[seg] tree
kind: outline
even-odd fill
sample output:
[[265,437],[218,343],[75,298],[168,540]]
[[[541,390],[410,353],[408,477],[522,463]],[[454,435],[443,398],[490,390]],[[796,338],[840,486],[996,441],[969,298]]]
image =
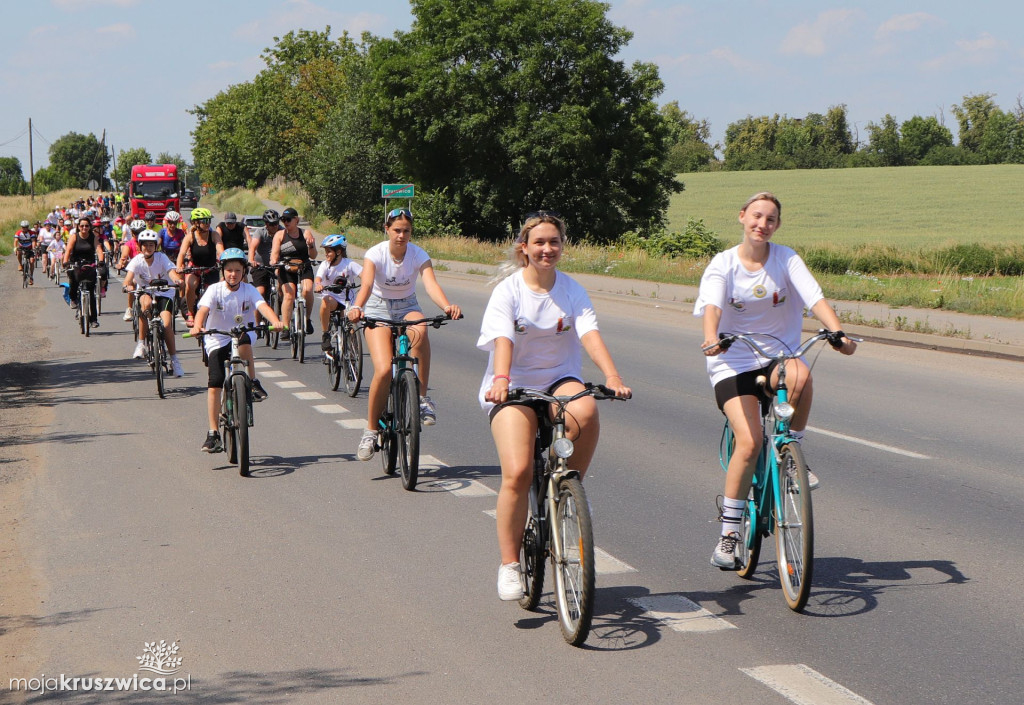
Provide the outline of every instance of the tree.
[[990,115],[998,109],[993,100],[994,94],[985,93],[971,96],[964,96],[962,103],[953,105],[952,110],[957,119],[959,127],[959,141],[962,148],[970,152],[979,152]]
[[901,146],[901,141],[898,123],[892,115],[886,114],[880,124],[868,123],[867,128],[869,136],[869,143],[865,151],[873,157],[874,164],[878,166],[900,166],[906,163]]
[[667,164],[672,173],[693,172],[706,168],[714,158],[714,149],[709,142],[710,138],[710,126],[707,120],[698,121],[685,110],[680,109],[678,101],[673,101],[660,107],[659,113],[666,122],[668,151]]
[[631,69],[613,58],[632,36],[627,30],[613,26],[605,16],[608,5],[592,0],[498,0],[492,3],[467,3],[455,0],[412,0],[413,28],[370,46],[371,89],[366,93],[375,126],[402,157],[402,171],[427,191],[447,189],[454,197],[462,231],[499,239],[521,221],[523,212],[545,207],[563,212],[576,234],[588,233],[592,240],[609,242],[628,230],[645,230],[663,223],[670,193],[682,189],[665,163],[667,128],[653,101],[664,87],[653,64],[634,63]]
[[126,188],[131,176],[131,169],[134,165],[147,164],[153,163],[152,158],[148,150],[142,147],[137,148],[123,149],[119,151],[117,159],[117,167],[111,171],[111,178],[116,184],[118,188],[122,189]]
[[106,176],[110,158],[104,147],[94,134],[84,135],[73,132],[62,136],[52,143],[49,149],[50,166],[57,172],[65,174],[69,177],[68,182],[74,187],[83,188],[92,180],[96,180],[101,190],[105,190],[110,186]]
[[920,116],[915,116],[903,123],[900,129],[902,150],[908,164],[913,164],[921,162],[931,150],[937,147],[953,147],[952,133],[934,117],[924,118]]
[[0,157],[0,195],[17,195],[25,192],[25,182],[20,161],[15,157]]
[[35,172],[35,188],[37,193],[46,193],[60,190],[68,188],[82,188],[78,180],[64,172],[59,170],[52,165],[40,169]]

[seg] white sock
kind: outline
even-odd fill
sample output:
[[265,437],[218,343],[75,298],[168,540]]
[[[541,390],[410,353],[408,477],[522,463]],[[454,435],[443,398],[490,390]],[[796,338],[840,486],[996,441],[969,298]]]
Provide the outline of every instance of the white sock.
[[725,536],[732,532],[741,533],[741,526],[743,510],[746,504],[746,500],[725,497],[723,500],[723,507],[721,521],[721,535]]
[[791,430],[790,435],[794,441],[798,443],[802,443],[803,438],[804,440],[805,431],[795,431]]

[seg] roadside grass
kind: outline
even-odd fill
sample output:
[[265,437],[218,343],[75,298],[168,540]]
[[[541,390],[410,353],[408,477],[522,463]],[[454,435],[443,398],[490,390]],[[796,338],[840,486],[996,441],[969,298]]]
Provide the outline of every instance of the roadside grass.
[[240,216],[262,214],[265,208],[260,198],[252,192],[241,188],[233,188],[224,190],[202,197],[202,206],[212,205],[217,211],[233,212]]
[[52,209],[51,204],[67,205],[79,199],[94,195],[93,191],[74,189],[67,189],[43,195],[37,195],[34,200],[29,196],[0,196],[0,251],[0,255],[6,256],[12,254],[13,242],[13,236],[16,231],[21,220],[28,220],[33,223],[37,220],[42,220]]

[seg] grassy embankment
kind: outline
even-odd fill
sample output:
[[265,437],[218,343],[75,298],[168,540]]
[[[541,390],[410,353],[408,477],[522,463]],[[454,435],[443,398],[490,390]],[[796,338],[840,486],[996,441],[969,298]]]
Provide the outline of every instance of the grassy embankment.
[[[776,241],[795,247],[807,260],[829,298],[1019,318],[1024,318],[1024,279],[1020,276],[975,276],[961,273],[976,259],[992,259],[1001,270],[1019,272],[1024,264],[1024,250],[1014,215],[1024,174],[1024,165],[921,167],[681,174],[687,190],[673,197],[668,211],[669,230],[682,231],[688,218],[700,219],[730,247],[741,237],[737,211],[749,195],[767,188],[783,201],[783,224]],[[661,282],[698,284],[705,260],[664,259],[639,250],[583,245],[568,248],[562,264],[566,271],[596,273]],[[495,264],[503,259],[508,244],[478,243],[470,238],[416,238],[435,258]],[[300,189],[287,184],[257,193],[294,206],[306,216],[312,211]],[[380,233],[360,228],[347,228],[351,240],[363,246],[379,241]],[[340,226],[313,215],[313,224],[320,232],[339,231]],[[260,212],[256,200],[237,212]],[[857,321],[900,326],[896,321]]]
[[28,220],[33,223],[37,220],[41,220],[52,210],[52,206],[57,204],[66,205],[71,203],[79,198],[84,198],[95,193],[86,190],[68,189],[40,196],[36,196],[34,200],[29,196],[0,196],[0,255],[6,256],[11,254],[13,245],[13,236],[21,220]]

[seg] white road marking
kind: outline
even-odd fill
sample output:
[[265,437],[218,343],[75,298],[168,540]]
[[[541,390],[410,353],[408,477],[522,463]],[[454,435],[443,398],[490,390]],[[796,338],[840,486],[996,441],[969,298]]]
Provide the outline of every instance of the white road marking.
[[306,386],[305,384],[299,381],[295,380],[287,380],[275,382],[276,385],[281,388],[301,388]]
[[759,681],[797,705],[873,705],[868,701],[803,664],[776,665],[739,669],[744,673]]
[[807,426],[807,430],[824,435],[874,448],[880,450],[916,459],[928,460],[932,458],[926,455],[875,442],[811,426]]
[[[420,483],[426,486],[450,492],[457,496],[496,496],[496,492],[486,485],[476,480],[467,478],[463,479],[451,478],[447,479],[428,479]],[[421,454],[419,464],[420,470],[436,470],[450,466],[431,455]]]
[[493,519],[496,519],[496,509],[489,509],[487,510],[483,510],[483,513],[489,516]]
[[346,429],[359,430],[365,429],[366,424],[364,419],[340,419],[335,422]]
[[644,597],[626,598],[629,602],[643,610],[647,616],[662,623],[674,631],[683,632],[709,632],[736,629],[734,625],[704,609],[681,594],[652,595]]
[[285,372],[272,370],[263,371],[260,376],[264,378],[279,378],[287,376]]
[[595,547],[595,572],[600,575],[629,573],[638,572],[635,568],[616,558],[599,547]]
[[270,368],[270,364],[266,362],[260,361],[256,361],[254,364],[255,368],[261,369],[265,369]]
[[321,400],[326,398],[325,396],[317,392],[311,391],[309,392],[294,392],[293,395],[297,398],[303,400]]
[[314,405],[312,408],[322,414],[332,414],[347,413],[347,410],[342,406],[335,404],[327,404],[325,405]]

